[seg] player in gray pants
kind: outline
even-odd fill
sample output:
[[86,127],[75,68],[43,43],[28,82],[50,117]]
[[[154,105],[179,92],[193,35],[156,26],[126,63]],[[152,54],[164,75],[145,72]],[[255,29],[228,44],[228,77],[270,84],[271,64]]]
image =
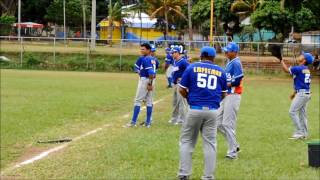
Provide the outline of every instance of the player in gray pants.
[[227,46],[223,48],[224,53],[228,59],[228,62],[225,69],[227,77],[228,85],[228,90],[227,95],[221,103],[220,109],[218,111],[218,118],[220,123],[218,129],[226,139],[228,144],[228,150],[225,158],[233,159],[237,158],[240,150],[239,144],[236,138],[236,134],[237,114],[239,110],[241,99],[242,89],[242,85],[243,71],[241,61],[237,55],[239,48],[237,44],[233,42],[229,42]]
[[307,112],[307,104],[311,97],[310,85],[311,81],[311,74],[309,68],[308,70],[308,65],[314,61],[314,57],[309,53],[303,53],[297,58],[298,66],[292,66],[288,68],[286,64],[282,60],[282,58],[279,59],[283,70],[293,76],[294,80],[294,92],[290,98],[293,99],[289,111],[290,116],[293,122],[296,129],[293,134],[289,139],[303,139],[307,138],[308,134],[307,115],[306,110]]
[[173,68],[173,81],[174,85],[173,92],[173,107],[172,116],[169,122],[177,125],[182,124],[186,117],[187,109],[187,104],[186,99],[182,97],[178,90],[179,89],[177,84],[179,83],[183,73],[188,66],[189,64],[186,59],[183,58],[180,53],[181,53],[181,49],[178,47],[174,47],[172,50],[172,56],[175,60]]
[[223,98],[227,89],[227,79],[223,69],[212,63],[216,54],[215,49],[211,47],[203,47],[201,50],[201,57],[202,61],[190,65],[185,71],[179,84],[179,91],[183,97],[188,99],[189,106],[189,110],[187,114],[187,117],[181,128],[180,145],[180,163],[178,175],[179,179],[184,180],[189,178],[192,172],[192,154],[196,144],[198,136],[200,132],[203,140],[204,164],[204,170],[201,179],[206,180],[210,180],[214,179],[214,175],[216,164],[216,148],[217,144],[216,140],[218,120],[217,117],[217,110],[219,107],[220,102]]

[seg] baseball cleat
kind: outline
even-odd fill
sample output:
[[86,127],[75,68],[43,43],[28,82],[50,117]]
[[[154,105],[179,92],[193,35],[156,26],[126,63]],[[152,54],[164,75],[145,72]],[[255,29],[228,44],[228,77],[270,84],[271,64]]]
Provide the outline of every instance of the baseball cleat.
[[178,180],[189,180],[189,176],[179,175],[178,178]]
[[237,158],[237,156],[235,155],[226,155],[225,157],[228,159],[232,160],[236,160]]
[[129,123],[123,126],[125,128],[129,128],[136,127],[136,124]]
[[288,139],[293,140],[303,140],[307,138],[304,136],[291,136],[293,137],[289,137]]

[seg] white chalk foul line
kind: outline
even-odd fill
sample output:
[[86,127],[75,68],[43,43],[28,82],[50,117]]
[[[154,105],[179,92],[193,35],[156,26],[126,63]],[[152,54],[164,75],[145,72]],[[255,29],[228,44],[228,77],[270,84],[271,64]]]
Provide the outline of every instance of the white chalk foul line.
[[[67,144],[60,145],[52,148],[43,152],[29,159],[22,162],[16,164],[16,165],[1,172],[1,176],[2,175],[7,171],[16,169],[42,159],[48,156],[53,153],[61,150],[67,147],[70,143],[65,143]],[[103,125],[103,126],[90,131],[83,134],[74,138],[72,142],[77,141],[81,139],[96,133],[102,130],[103,130],[103,128],[109,127],[112,125],[108,124]],[[156,104],[164,100],[165,99],[160,99],[156,101],[153,103]],[[128,116],[129,118],[129,113],[128,113],[123,116],[123,117]],[[144,107],[140,109],[142,110],[147,109]]]

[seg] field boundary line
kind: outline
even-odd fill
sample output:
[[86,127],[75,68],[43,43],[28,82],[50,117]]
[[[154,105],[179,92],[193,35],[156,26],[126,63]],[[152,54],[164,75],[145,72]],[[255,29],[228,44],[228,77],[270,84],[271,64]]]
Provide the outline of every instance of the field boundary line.
[[[2,177],[6,172],[14,170],[24,166],[40,160],[46,157],[55,152],[57,152],[65,148],[70,144],[77,141],[82,139],[86,137],[94,134],[108,127],[111,127],[112,125],[108,123],[109,124],[104,124],[103,126],[92,130],[82,134],[74,138],[73,139],[72,141],[58,146],[56,146],[45,151],[41,152],[33,157],[18,163],[15,163],[17,164],[13,166],[3,170],[0,174]],[[154,104],[157,104],[165,99],[165,97],[162,98],[154,102]],[[124,118],[129,117],[130,113],[129,111],[128,113],[122,116]],[[141,108],[141,110],[145,110],[146,108],[145,106]]]

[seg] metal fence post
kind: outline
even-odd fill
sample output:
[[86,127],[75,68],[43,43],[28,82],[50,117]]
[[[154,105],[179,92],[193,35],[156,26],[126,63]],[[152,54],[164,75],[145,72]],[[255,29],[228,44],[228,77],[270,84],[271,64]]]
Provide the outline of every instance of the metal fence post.
[[122,38],[120,41],[120,63],[119,66],[121,72],[122,70]]
[[87,70],[89,70],[89,52],[90,54],[89,50],[90,52],[89,42],[89,38],[87,38],[87,51],[86,64]]
[[256,73],[257,73],[259,68],[260,54],[260,42],[258,42],[257,47],[258,53],[256,67]]
[[23,37],[20,37],[20,64],[22,68],[23,66],[23,43],[22,45],[23,41]]
[[54,41],[53,54],[53,59],[54,63],[53,61],[54,64],[54,68],[56,65],[56,39],[54,36]]

